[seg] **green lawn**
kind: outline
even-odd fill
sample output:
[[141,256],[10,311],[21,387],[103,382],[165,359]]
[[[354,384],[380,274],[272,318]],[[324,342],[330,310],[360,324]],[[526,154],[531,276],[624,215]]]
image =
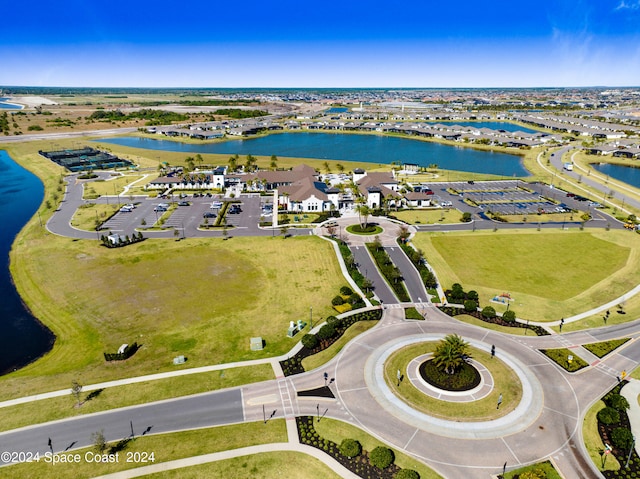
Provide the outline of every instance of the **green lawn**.
[[553,466],[550,461],[545,461],[543,462],[528,466],[525,466],[508,472],[504,475],[503,479],[517,479],[524,473],[528,471],[533,471],[540,470],[544,472],[545,476],[535,476],[538,477],[543,477],[547,479],[562,479],[562,478]]
[[[599,452],[604,450],[604,445],[598,431],[597,413],[606,406],[604,402],[600,400],[595,403],[586,413],[583,423],[583,430],[584,444],[591,459],[599,470],[603,470],[602,465],[602,457]],[[614,455],[610,454],[605,461],[604,470],[616,471],[620,469],[620,465]]]
[[[94,199],[100,196],[106,195],[111,196],[121,195],[124,192],[124,187],[137,181],[144,177],[140,174],[128,174],[115,176],[106,181],[87,181],[84,185],[84,199]],[[121,198],[121,202],[125,202],[129,200],[127,195],[122,195]],[[136,183],[136,185],[140,184],[144,183]]]
[[379,321],[358,321],[348,328],[342,336],[328,348],[311,356],[304,358],[302,362],[305,371],[310,371],[326,363],[339,353],[349,341],[379,323]]
[[[289,321],[306,318],[311,304],[318,320],[332,314],[330,300],[345,283],[330,245],[316,237],[273,238],[191,239],[180,241],[147,240],[131,246],[111,250],[99,247],[97,241],[80,241],[48,235],[38,236],[27,228],[27,238],[14,244],[12,269],[18,289],[35,314],[54,331],[58,338],[52,352],[40,360],[4,378],[0,399],[68,387],[73,379],[88,383],[173,369],[172,358],[178,355],[187,355],[190,367],[280,355],[292,348],[295,342],[285,335]],[[104,363],[103,352],[114,352],[122,343],[139,342],[143,346],[132,358],[116,366]],[[249,351],[249,338],[261,335],[267,344],[263,351]]]
[[[397,387],[397,371],[400,370],[405,376],[409,362],[418,356],[435,350],[437,342],[425,342],[408,346],[394,352],[387,360],[384,366],[385,379],[388,387],[408,404],[417,410],[436,417],[450,420],[485,421],[504,416],[513,410],[520,402],[522,395],[522,386],[514,371],[496,357],[492,358],[489,353],[470,347],[470,355],[490,370],[495,385],[493,391],[487,396],[479,400],[471,402],[451,402],[435,399],[425,394],[416,388],[406,379]],[[503,394],[503,400],[500,410],[495,410],[499,394]]]
[[534,332],[530,331],[525,328],[504,326],[497,324],[487,322],[466,314],[455,315],[454,319],[462,322],[502,333],[523,336],[527,335],[532,336],[537,336]]
[[96,204],[90,203],[78,208],[74,214],[71,221],[71,225],[79,229],[90,231],[95,231],[97,221],[103,223],[118,211],[121,205],[115,204]]
[[[389,447],[380,441],[358,428],[347,423],[341,421],[328,418],[324,418],[319,422],[314,422],[314,426],[319,435],[338,444],[339,445],[346,438],[358,440],[362,446],[363,450],[371,451],[379,446]],[[394,463],[402,468],[415,470],[419,473],[421,479],[437,479],[442,477],[427,466],[406,454],[394,450],[395,458]]]
[[515,300],[511,306],[520,318],[549,321],[575,314],[604,303],[629,291],[640,281],[640,248],[628,232],[614,231],[583,232],[579,231],[487,232],[475,232],[462,233],[418,233],[414,239],[415,245],[424,251],[427,259],[435,269],[445,289],[455,282],[461,283],[465,290],[476,290],[480,295],[480,304],[491,304],[501,313],[504,308],[489,302],[492,297],[503,292],[509,292]]
[[405,210],[395,212],[391,212],[390,215],[395,217],[400,220],[410,224],[437,224],[460,223],[460,221],[462,214],[459,210],[452,208],[436,208],[438,209],[419,210],[421,209]]
[[283,451],[276,452],[262,453],[214,462],[207,464],[153,474],[145,477],[156,479],[200,479],[204,477],[211,478],[240,479],[274,479],[278,478],[297,479],[340,479],[341,477],[319,460],[303,453]]
[[[113,464],[92,463],[82,460],[77,464],[62,464],[54,465],[44,461],[14,465],[3,469],[3,474],[10,474],[11,479],[34,479],[54,476],[59,479],[79,479],[92,477],[138,467],[140,464],[126,462],[126,452],[139,452],[154,453],[154,459],[156,463],[254,445],[287,441],[285,420],[271,420],[266,425],[261,422],[201,429],[177,433],[140,436],[127,444],[124,450],[120,452],[120,462]],[[65,453],[66,454],[79,453],[83,459],[85,453],[95,449],[88,448]],[[96,431],[86,432],[90,434]]]

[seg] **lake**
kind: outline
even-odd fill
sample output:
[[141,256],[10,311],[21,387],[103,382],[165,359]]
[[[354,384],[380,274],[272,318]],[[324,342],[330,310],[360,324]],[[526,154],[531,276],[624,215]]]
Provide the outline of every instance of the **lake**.
[[635,187],[640,188],[640,168],[636,168],[628,166],[609,164],[591,164],[598,171],[615,179]]
[[431,123],[436,124],[438,123],[446,125],[457,125],[467,127],[478,128],[476,129],[486,128],[494,130],[501,130],[510,132],[514,132],[518,131],[528,133],[539,133],[539,131],[524,127],[508,122],[489,122],[491,121],[473,122],[440,121],[430,122]]
[[280,133],[256,138],[232,140],[204,144],[182,143],[173,141],[131,137],[122,137],[97,140],[98,143],[109,143],[130,147],[157,150],[182,152],[186,154],[202,153],[277,156],[364,162],[378,164],[388,164],[392,162],[413,163],[424,167],[434,164],[443,169],[509,176],[525,177],[530,175],[522,164],[521,156],[484,151],[405,138],[377,135],[310,133]]
[[20,105],[10,103],[6,103],[6,100],[8,100],[8,98],[0,98],[0,109],[21,110],[23,107]]
[[9,252],[16,235],[37,210],[43,199],[44,191],[41,181],[35,176],[14,162],[4,150],[0,150],[0,174],[3,180],[0,184],[0,225],[0,289],[0,350],[0,375],[24,366],[51,350],[55,336],[39,322],[26,308],[16,290],[9,271]]

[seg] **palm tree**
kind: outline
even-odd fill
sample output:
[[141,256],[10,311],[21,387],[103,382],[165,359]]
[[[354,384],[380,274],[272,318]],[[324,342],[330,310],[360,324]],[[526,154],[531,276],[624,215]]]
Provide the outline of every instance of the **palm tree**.
[[339,172],[342,173],[344,172],[344,166],[342,164],[338,163],[337,165],[336,163],[336,167]]
[[368,217],[371,213],[371,210],[363,198],[358,198],[358,203],[355,208],[359,216],[360,225],[363,230],[366,228],[368,221]]
[[238,156],[237,154],[229,158],[228,163],[229,165],[229,169],[233,172],[235,172],[237,169],[238,163],[237,165]]
[[437,346],[432,359],[436,367],[449,374],[453,374],[471,357],[468,352],[469,344],[456,334],[446,335]]
[[278,159],[276,155],[272,155],[271,158],[270,164],[270,168],[274,170],[277,168],[277,163]]

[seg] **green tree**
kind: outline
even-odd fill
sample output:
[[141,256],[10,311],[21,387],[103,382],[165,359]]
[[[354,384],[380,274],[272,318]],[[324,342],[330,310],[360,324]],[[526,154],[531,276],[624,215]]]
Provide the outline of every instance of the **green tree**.
[[446,336],[440,341],[433,354],[433,361],[435,366],[448,374],[454,374],[470,356],[469,353],[469,344],[456,334],[452,334]]
[[250,154],[248,154],[245,159],[245,167],[246,171],[250,172],[255,170],[256,168],[257,170],[256,164],[257,166],[257,159],[253,156]]
[[308,349],[314,349],[318,344],[318,339],[315,334],[306,334],[302,337],[301,341],[302,345]]
[[364,201],[360,201],[355,208],[359,216],[359,222],[362,229],[366,228],[368,224],[368,218],[371,214],[371,210],[369,206]]
[[91,434],[91,439],[95,449],[100,455],[106,450],[107,446],[106,437],[105,439],[104,430],[100,430]]
[[270,168],[273,170],[277,169],[277,165],[278,159],[276,155],[272,155],[270,161]]
[[418,472],[414,470],[408,469],[401,469],[394,477],[394,479],[420,479],[420,476]]
[[461,221],[464,222],[470,222],[472,218],[472,216],[470,212],[464,212],[461,218]]
[[478,304],[475,301],[471,300],[465,300],[464,303],[464,308],[465,312],[473,312],[477,311]]
[[237,170],[238,166],[238,161],[239,157],[236,153],[235,155],[231,156],[228,161],[229,169],[231,172],[235,172]]
[[516,319],[516,315],[514,311],[510,310],[506,311],[502,314],[502,319],[507,322],[514,322]]
[[72,382],[71,393],[74,398],[75,398],[76,402],[76,406],[81,406],[80,395],[83,388],[83,387],[78,381],[74,380]]

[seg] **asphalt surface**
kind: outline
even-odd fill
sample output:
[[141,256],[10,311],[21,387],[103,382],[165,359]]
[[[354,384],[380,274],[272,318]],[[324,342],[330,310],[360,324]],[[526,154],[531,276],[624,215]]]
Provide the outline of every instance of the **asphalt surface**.
[[[202,394],[176,400],[170,400],[131,407],[54,422],[36,426],[32,426],[8,432],[0,433],[0,451],[18,451],[44,454],[49,451],[48,440],[51,439],[54,453],[94,445],[91,435],[102,430],[108,443],[132,437],[132,426],[134,435],[138,436],[149,433],[155,434],[174,431],[236,423],[244,421],[242,394],[241,389],[233,389]],[[1,458],[0,464],[7,464]]]

